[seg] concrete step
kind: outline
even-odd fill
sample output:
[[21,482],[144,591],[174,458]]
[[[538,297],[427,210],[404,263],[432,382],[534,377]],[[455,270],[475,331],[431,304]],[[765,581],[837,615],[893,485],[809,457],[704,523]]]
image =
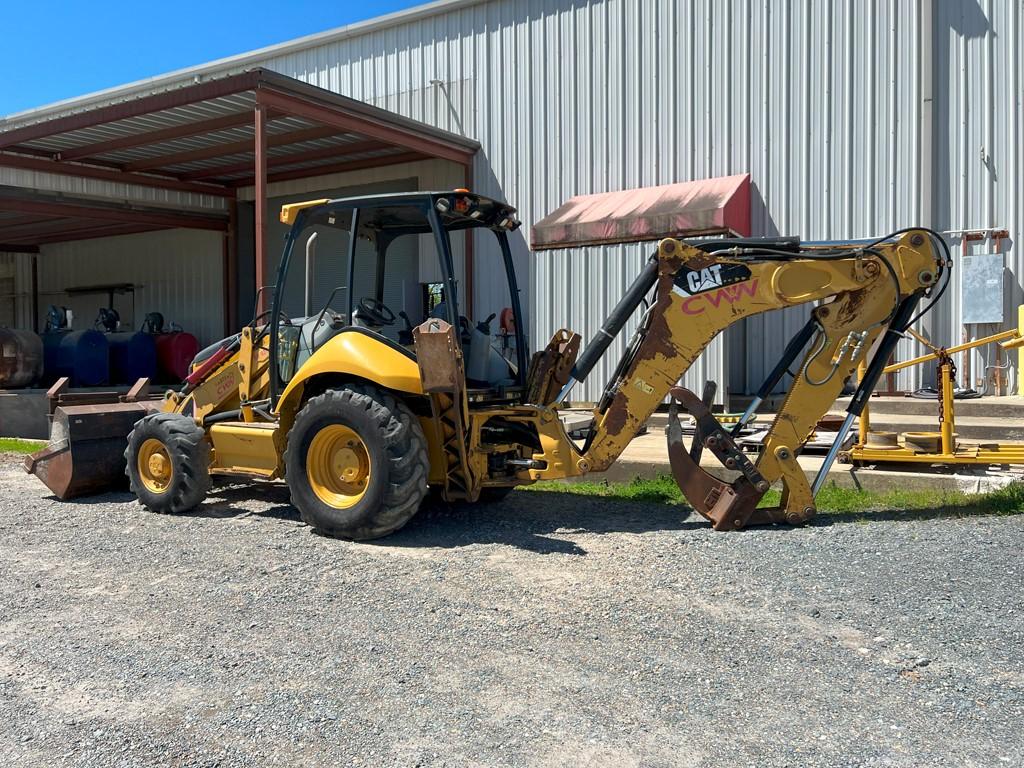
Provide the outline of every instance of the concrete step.
[[[958,401],[955,410],[956,431],[962,440],[1007,442],[1024,441],[1024,413],[1020,416],[974,415],[963,413]],[[923,403],[930,408],[921,414],[871,410],[870,422],[872,430],[899,432],[918,431],[933,432],[939,430],[937,402],[915,401],[915,405]],[[667,412],[657,412],[648,421],[648,427],[653,431],[663,429],[667,423]],[[775,413],[763,412],[758,414],[756,425],[769,425],[775,418]],[[829,415],[845,416],[843,403],[837,402]],[[1002,404],[996,410],[1006,413],[1007,405]],[[976,415],[979,409],[971,409]]]

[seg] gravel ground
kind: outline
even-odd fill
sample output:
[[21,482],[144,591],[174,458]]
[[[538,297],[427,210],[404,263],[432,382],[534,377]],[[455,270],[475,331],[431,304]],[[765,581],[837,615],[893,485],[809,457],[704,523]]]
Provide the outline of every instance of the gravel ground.
[[126,493],[61,504],[9,459],[0,461],[0,754],[1,766],[253,766],[274,765],[465,766],[1024,766],[1024,608],[1021,595],[1024,516],[957,518],[939,514],[885,515],[866,523],[834,516],[804,529],[766,529],[724,535],[670,507],[520,491],[498,505],[423,513],[403,531],[379,542],[358,544],[320,538],[300,523],[283,486],[225,487],[192,515],[159,516],[146,513]]

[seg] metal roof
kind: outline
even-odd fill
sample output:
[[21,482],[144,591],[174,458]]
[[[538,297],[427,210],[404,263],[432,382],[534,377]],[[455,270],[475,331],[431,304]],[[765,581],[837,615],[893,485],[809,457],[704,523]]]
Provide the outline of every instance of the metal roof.
[[0,252],[38,253],[39,246],[72,240],[82,240],[174,228],[184,228],[226,232],[229,218],[222,214],[183,213],[162,208],[104,203],[31,193],[16,188],[0,187]]
[[[261,68],[244,72],[13,127],[5,124],[0,131],[0,166],[232,198],[239,187],[255,185],[258,175],[267,183],[439,157],[468,167],[479,145],[474,141]],[[0,221],[0,244],[39,245],[34,236],[56,237],[53,226],[23,227],[21,221],[13,231]],[[14,204],[0,197],[0,209]],[[76,221],[68,233],[83,231]]]
[[161,75],[59,101],[0,117],[0,129],[7,130],[45,119],[148,94],[153,94],[180,87],[185,84],[199,83],[211,76],[219,77],[231,73],[238,73],[262,63],[270,58],[354,37],[431,16],[442,14],[457,8],[479,4],[487,0],[436,0],[424,4],[265,47],[241,54],[174,71]]

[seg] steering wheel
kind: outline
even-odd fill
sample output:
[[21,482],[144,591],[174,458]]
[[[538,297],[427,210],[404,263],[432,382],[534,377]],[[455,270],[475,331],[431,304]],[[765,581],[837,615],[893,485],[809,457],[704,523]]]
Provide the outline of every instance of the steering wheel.
[[394,313],[382,302],[374,298],[368,297],[362,297],[359,302],[359,307],[368,317],[370,321],[378,325],[389,326],[395,323],[396,317]]

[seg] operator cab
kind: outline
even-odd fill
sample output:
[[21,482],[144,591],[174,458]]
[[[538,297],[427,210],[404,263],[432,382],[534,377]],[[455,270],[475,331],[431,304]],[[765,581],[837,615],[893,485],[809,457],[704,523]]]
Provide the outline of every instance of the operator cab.
[[[345,332],[366,334],[414,359],[413,328],[431,317],[443,319],[459,329],[471,401],[518,401],[523,393],[527,357],[519,299],[508,235],[520,225],[511,206],[461,189],[448,192],[415,192],[315,201],[282,206],[281,221],[291,225],[279,271],[270,318],[271,357],[276,376],[271,376],[271,391],[275,401],[295,373],[329,340]],[[490,251],[502,265],[507,291],[501,307],[488,307],[486,319],[466,317],[451,234],[475,229],[490,231],[493,238],[481,251]],[[499,312],[502,318],[499,329],[492,324]],[[488,274],[483,279],[496,280],[498,275]]]

